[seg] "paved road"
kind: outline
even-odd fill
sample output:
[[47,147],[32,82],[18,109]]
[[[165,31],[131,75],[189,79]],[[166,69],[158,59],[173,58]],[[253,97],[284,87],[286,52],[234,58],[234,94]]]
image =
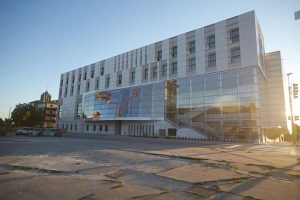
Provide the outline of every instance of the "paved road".
[[53,154],[58,154],[80,150],[105,149],[131,150],[136,151],[158,151],[178,148],[195,147],[216,147],[237,150],[253,150],[271,152],[276,152],[282,154],[288,154],[296,156],[300,156],[300,145],[278,144],[258,144],[236,143],[230,143],[208,142],[188,140],[182,140],[158,138],[152,138],[134,137],[110,135],[89,135],[78,134],[74,135],[70,135],[59,138],[53,137],[36,137],[16,136],[0,138],[0,155],[15,155],[38,154],[44,153]]
[[39,154],[56,154],[67,153],[80,150],[107,149],[129,150],[140,151],[154,151],[178,148],[190,147],[194,147],[216,145],[216,143],[183,140],[152,138],[132,137],[122,136],[100,135],[88,135],[90,136],[77,135],[69,136],[71,135],[59,138],[55,137],[37,137],[15,136],[10,137],[0,138],[0,155],[16,155]]

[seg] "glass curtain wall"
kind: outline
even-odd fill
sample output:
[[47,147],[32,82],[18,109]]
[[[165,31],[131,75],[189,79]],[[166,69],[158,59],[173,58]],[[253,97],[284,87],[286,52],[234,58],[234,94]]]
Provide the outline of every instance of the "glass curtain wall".
[[208,137],[221,138],[241,138],[256,139],[260,133],[260,126],[259,93],[258,86],[263,84],[262,79],[257,80],[261,72],[254,67],[252,68],[245,68],[217,73],[200,76],[195,76],[187,78],[176,79],[177,91],[177,123],[178,127],[189,127],[200,132],[205,133]]
[[178,128],[183,127],[187,127],[205,134],[209,137],[220,138],[241,138],[245,137],[252,139],[256,139],[260,133],[260,108],[259,89],[263,88],[264,82],[260,71],[255,67],[250,68],[244,68],[212,74],[167,80],[163,82],[109,91],[86,94],[82,104],[83,118],[95,120],[122,120],[122,118],[137,118],[141,120],[160,118],[164,119]]
[[97,121],[98,120],[116,120],[124,118],[141,118],[146,117],[147,119],[152,118],[164,118],[164,84],[162,81],[161,83],[121,89],[101,92],[97,92],[84,95],[83,103],[82,104],[83,118],[85,119]]

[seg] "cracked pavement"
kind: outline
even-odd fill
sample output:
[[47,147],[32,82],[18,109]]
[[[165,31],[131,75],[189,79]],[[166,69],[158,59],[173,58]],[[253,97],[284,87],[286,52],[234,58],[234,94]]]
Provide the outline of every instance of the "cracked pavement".
[[300,147],[296,145],[228,144],[222,143],[150,138],[98,135],[76,135],[59,138],[45,137],[37,137],[9,136],[0,138],[0,199],[136,199],[283,199],[299,199],[300,191]]

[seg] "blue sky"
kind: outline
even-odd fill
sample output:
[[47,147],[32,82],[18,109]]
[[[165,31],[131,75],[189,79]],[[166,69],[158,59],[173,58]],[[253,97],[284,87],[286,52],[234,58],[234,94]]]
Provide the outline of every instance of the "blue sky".
[[266,52],[281,50],[285,71],[294,73],[292,80],[299,83],[300,75],[300,20],[294,21],[294,12],[300,9],[300,0],[294,0],[277,1],[273,0],[228,0],[224,1],[218,0],[203,1],[197,0],[130,0],[122,1],[111,0],[107,1],[85,0],[0,0],[0,118],[8,117],[9,109],[19,103],[24,103],[39,99],[41,93],[48,89],[53,99],[57,99],[60,74],[65,72],[157,41],[223,20],[252,10],[256,11],[265,39]]

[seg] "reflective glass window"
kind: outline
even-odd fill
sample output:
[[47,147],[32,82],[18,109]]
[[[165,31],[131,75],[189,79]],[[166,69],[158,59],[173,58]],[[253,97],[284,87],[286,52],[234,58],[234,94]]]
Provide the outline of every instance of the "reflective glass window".
[[170,75],[176,75],[177,73],[177,62],[173,62],[171,65]]
[[189,41],[189,53],[195,53],[196,49],[196,45],[195,41],[191,41],[190,43]]
[[177,46],[173,47],[172,48],[172,57],[177,57]]
[[207,41],[208,47],[211,48],[215,48],[215,35],[210,35],[209,37],[208,35]]
[[196,58],[190,58],[189,61],[188,66],[189,66],[188,70],[189,72],[193,72],[196,71]]
[[151,79],[156,79],[157,77],[157,67],[155,66],[156,67],[152,67],[151,75]]
[[149,72],[148,73],[148,69],[147,67],[144,71],[144,80],[148,80],[148,76]]
[[223,123],[223,131],[224,137],[231,138],[229,137],[234,137],[236,133],[238,133],[240,129],[240,121],[238,120],[224,120]]
[[205,131],[209,133],[212,133],[213,135],[217,133],[218,134],[220,134],[220,132],[222,129],[220,120],[213,120],[215,121],[209,120],[211,121],[206,121],[205,126]]
[[178,89],[177,91],[177,95],[179,99],[182,98],[190,98],[190,79],[188,78],[182,78],[177,80]]
[[131,83],[135,83],[135,71],[134,71],[132,72],[131,73]]
[[202,76],[198,76],[196,77],[191,77],[191,96],[192,98],[197,97],[203,97],[204,95],[204,77]]
[[253,68],[246,68],[238,70],[238,77],[239,93],[250,92],[256,91],[257,88],[256,83],[256,79]]
[[160,49],[157,53],[157,60],[160,61],[162,60],[162,51]]
[[222,94],[236,94],[237,92],[238,85],[237,82],[237,75],[236,71],[228,71],[230,72],[225,72],[221,73]]
[[237,27],[238,28],[234,28],[230,30],[230,38],[232,42],[238,42],[239,40],[239,28]]
[[230,51],[231,55],[231,63],[239,63],[241,62],[240,51],[240,47],[236,48],[231,49],[231,53]]
[[118,85],[121,85],[122,83],[122,75],[120,75],[122,74],[118,75]]
[[216,53],[210,53],[212,54],[208,54],[208,67],[215,67],[216,65]]
[[205,76],[205,95],[208,96],[216,95],[220,95],[220,82],[219,75],[217,74],[211,74],[213,75],[209,75]]
[[167,64],[163,64],[161,67],[161,76],[163,77],[167,76]]
[[106,77],[106,87],[108,88],[110,85],[110,77]]

